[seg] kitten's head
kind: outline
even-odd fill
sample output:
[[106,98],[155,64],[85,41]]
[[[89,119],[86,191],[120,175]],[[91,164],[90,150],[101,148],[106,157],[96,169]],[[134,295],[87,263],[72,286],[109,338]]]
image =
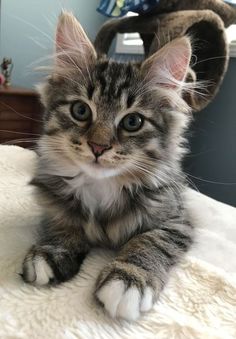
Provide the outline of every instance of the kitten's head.
[[182,134],[188,119],[188,107],[182,97],[185,84],[184,82],[191,55],[191,47],[189,39],[185,37],[175,40],[140,64],[130,63],[120,63],[104,58],[97,59],[96,52],[79,23],[71,14],[63,13],[59,18],[56,37],[56,51],[54,65],[52,72],[46,83],[41,88],[41,97],[46,109],[44,134],[39,142],[39,150],[46,165],[51,171],[63,176],[75,176],[81,171],[94,178],[101,178],[114,176],[134,178],[141,180],[152,173],[156,173],[163,168],[163,164],[172,164],[179,160],[181,151]]

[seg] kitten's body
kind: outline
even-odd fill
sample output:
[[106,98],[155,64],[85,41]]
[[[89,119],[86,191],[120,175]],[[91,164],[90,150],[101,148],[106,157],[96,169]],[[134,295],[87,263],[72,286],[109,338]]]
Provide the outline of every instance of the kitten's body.
[[[189,222],[181,198],[185,185],[184,176],[181,172],[180,161],[184,152],[182,134],[188,123],[187,106],[181,97],[179,85],[185,76],[190,56],[190,47],[188,39],[177,42],[176,52],[182,47],[184,56],[181,60],[181,68],[174,59],[175,73],[175,81],[169,84],[160,69],[161,77],[155,76],[156,57],[159,63],[164,60],[162,54],[152,57],[141,65],[116,63],[105,59],[97,60],[95,53],[81,28],[69,14],[63,14],[58,27],[57,43],[67,51],[65,41],[65,31],[71,29],[82,50],[75,51],[82,54],[81,60],[77,60],[74,52],[70,54],[71,49],[59,56],[57,69],[42,90],[42,99],[46,109],[44,134],[39,142],[39,165],[33,182],[39,189],[39,200],[46,210],[41,227],[38,242],[27,255],[23,267],[23,276],[26,281],[41,285],[66,281],[76,274],[85,256],[94,245],[119,250],[116,259],[103,270],[98,278],[95,294],[97,299],[102,302],[111,316],[129,319],[136,319],[140,312],[148,311],[156,300],[167,278],[170,268],[177,263],[192,243],[192,227]],[[78,114],[89,114],[90,120],[78,120]],[[74,106],[83,104],[82,111],[74,112]],[[133,128],[139,123],[138,130]]]

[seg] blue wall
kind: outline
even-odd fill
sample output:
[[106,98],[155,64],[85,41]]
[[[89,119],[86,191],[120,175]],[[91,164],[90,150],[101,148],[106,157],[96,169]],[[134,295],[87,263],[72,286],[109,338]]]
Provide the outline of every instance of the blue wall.
[[98,5],[98,0],[7,0],[2,0],[1,9],[1,29],[0,54],[1,60],[3,56],[13,57],[14,67],[12,81],[14,85],[26,87],[31,87],[38,82],[41,76],[39,73],[34,71],[32,63],[50,54],[53,50],[53,38],[58,14],[61,12],[62,8],[72,10],[79,20],[91,39],[95,39],[94,38],[98,29],[105,19],[102,15],[96,12],[96,8]]

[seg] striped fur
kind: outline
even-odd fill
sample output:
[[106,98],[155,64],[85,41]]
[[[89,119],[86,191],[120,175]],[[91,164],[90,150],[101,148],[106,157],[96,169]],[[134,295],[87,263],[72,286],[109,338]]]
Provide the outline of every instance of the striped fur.
[[[82,35],[83,52],[93,57],[80,59],[68,51],[65,60],[60,53],[60,59],[46,83],[41,88],[42,101],[46,108],[44,132],[38,144],[39,163],[32,184],[38,187],[38,200],[45,210],[44,219],[40,227],[38,241],[28,253],[23,264],[23,277],[25,281],[39,285],[60,283],[72,278],[79,270],[81,263],[93,245],[119,250],[116,259],[103,270],[98,278],[95,293],[96,300],[104,306],[111,316],[134,320],[143,312],[148,311],[156,300],[166,281],[170,270],[181,258],[191,245],[193,229],[189,222],[181,198],[186,182],[179,163],[185,151],[183,134],[189,122],[188,108],[181,95],[184,84],[181,78],[181,68],[177,69],[178,79],[173,83],[158,83],[158,72],[150,72],[157,62],[161,63],[157,55],[143,64],[127,63],[120,63],[104,58],[94,60],[96,54],[91,44],[84,42],[85,34],[80,33],[80,26],[72,32],[77,33],[77,53],[79,53],[79,40]],[[121,120],[129,113],[140,113],[144,118],[143,126],[137,132],[128,132],[122,128]],[[71,114],[71,106],[78,100],[85,102],[91,113],[90,121],[78,122]],[[96,159],[89,144],[109,145],[109,149]],[[76,24],[74,19],[70,21],[70,14],[64,14],[63,24],[68,23],[67,32]],[[176,42],[179,51],[183,45],[185,53],[190,46],[187,38]],[[73,55],[73,61],[76,65],[71,73],[72,65],[67,70],[61,66],[61,62],[72,62],[68,56]],[[179,64],[174,62],[173,53],[175,47],[175,41],[171,47],[173,67],[169,70],[168,76]],[[63,30],[59,22],[60,42],[64,41],[62,36]],[[180,66],[187,68],[189,63],[185,60]],[[182,69],[182,79],[186,70]]]

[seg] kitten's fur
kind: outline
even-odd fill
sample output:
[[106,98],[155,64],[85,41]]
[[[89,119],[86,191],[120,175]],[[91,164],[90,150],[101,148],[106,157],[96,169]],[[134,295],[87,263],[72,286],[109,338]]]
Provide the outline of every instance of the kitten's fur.
[[[104,306],[111,316],[129,319],[136,319],[140,313],[148,311],[156,300],[166,281],[170,270],[180,259],[192,243],[192,227],[188,221],[181,197],[185,184],[185,179],[180,166],[180,161],[184,152],[182,135],[189,119],[189,109],[181,96],[185,87],[184,82],[191,55],[191,49],[189,39],[185,37],[172,42],[141,64],[129,63],[119,63],[105,58],[98,60],[95,51],[78,22],[71,14],[65,13],[60,16],[57,31],[55,64],[51,75],[41,89],[41,97],[46,109],[44,133],[38,144],[39,160],[37,171],[33,183],[39,190],[39,200],[46,210],[43,219],[37,244],[32,247],[27,255],[23,264],[23,278],[27,282],[43,285],[59,283],[69,280],[78,273],[81,263],[93,245],[119,250],[116,258],[101,272],[96,284],[95,296]],[[75,100],[80,100],[88,104],[92,112],[92,121],[84,123],[75,120],[70,113],[71,105]],[[142,114],[145,118],[142,128],[136,132],[126,132],[119,123],[125,115],[134,112]],[[108,145],[108,149],[98,159],[97,164],[88,142],[100,145]]]

